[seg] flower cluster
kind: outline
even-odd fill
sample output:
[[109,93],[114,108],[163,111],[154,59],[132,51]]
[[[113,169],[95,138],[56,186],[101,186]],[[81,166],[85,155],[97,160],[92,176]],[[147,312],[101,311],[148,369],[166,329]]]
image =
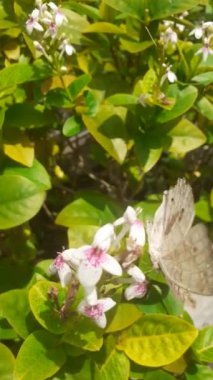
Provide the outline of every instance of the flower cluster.
[[202,54],[203,58],[203,61],[206,61],[209,55],[209,54],[213,54],[213,50],[211,48],[211,40],[213,37],[213,22],[211,21],[207,21],[209,22],[204,22],[199,25],[196,26],[189,34],[190,36],[194,36],[196,40],[202,39],[203,45],[196,53],[197,54]]
[[[143,297],[146,293],[147,289],[147,283],[143,272],[133,263],[138,259],[142,252],[145,242],[145,232],[143,224],[138,218],[137,213],[131,206],[128,206],[122,217],[116,220],[113,224],[109,223],[99,228],[95,235],[91,245],[85,245],[79,248],[73,248],[67,249],[58,255],[51,266],[51,272],[57,272],[62,286],[71,286],[72,282],[77,282],[83,287],[85,297],[78,306],[78,312],[94,320],[97,325],[103,329],[106,325],[106,321],[105,312],[115,306],[115,301],[108,297],[104,298],[98,298],[101,294],[101,286],[97,285],[103,285],[106,278],[102,273],[106,273],[120,278],[124,277],[120,280],[130,284],[125,290],[124,295],[127,300]],[[112,257],[111,253],[115,254]]]
[[68,23],[67,17],[63,13],[59,7],[53,2],[44,3],[40,0],[36,0],[36,7],[29,16],[28,20],[26,22],[26,29],[29,35],[33,35],[33,33],[35,38],[33,42],[36,49],[38,51],[42,54],[49,60],[51,60],[51,48],[55,47],[53,50],[59,52],[59,58],[62,58],[63,54],[70,56],[75,52],[75,49],[66,37],[64,33],[61,33],[61,28]]

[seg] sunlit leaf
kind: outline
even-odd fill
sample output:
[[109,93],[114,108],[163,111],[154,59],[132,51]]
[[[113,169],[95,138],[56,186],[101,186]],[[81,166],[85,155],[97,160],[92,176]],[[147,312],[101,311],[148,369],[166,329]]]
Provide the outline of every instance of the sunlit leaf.
[[65,323],[60,317],[59,311],[57,311],[53,301],[51,301],[49,294],[53,289],[57,291],[60,289],[60,284],[44,280],[38,282],[30,289],[29,296],[30,307],[37,321],[45,328],[51,332],[55,334],[62,334],[65,330]]
[[211,363],[213,362],[213,326],[209,326],[207,327],[206,327],[200,331],[199,330],[199,334],[192,347],[193,351],[198,359],[199,360],[204,362]]
[[179,154],[184,154],[192,150],[197,148],[205,143],[206,139],[206,137],[203,133],[197,126],[186,119],[182,119],[177,125],[168,132],[168,136],[169,136],[173,139],[169,148],[170,151]]
[[115,312],[114,311],[113,316],[108,325],[106,329],[106,333],[122,330],[128,327],[141,318],[142,314],[142,312],[134,305],[130,303],[122,303],[118,305],[117,306]]
[[87,318],[83,318],[75,322],[74,326],[68,331],[63,335],[63,341],[74,346],[76,346],[88,351],[99,351],[103,343],[103,330],[96,326],[93,321]]
[[0,376],[1,380],[13,380],[13,371],[14,367],[15,359],[12,353],[9,349],[8,347],[1,343],[0,344]]
[[21,224],[30,219],[38,212],[42,205],[44,201],[45,197],[45,192],[39,189],[36,184],[26,178],[19,175],[8,174],[0,175],[0,228],[5,229],[13,227]]
[[125,34],[125,30],[123,30],[117,26],[113,24],[106,22],[96,22],[94,23],[89,25],[82,31],[85,33],[100,33]]
[[59,341],[57,337],[45,331],[38,330],[30,335],[28,337],[24,342],[19,350],[15,365],[14,380],[43,380],[48,378],[53,375],[61,368],[65,361],[66,357],[62,347],[59,346]]
[[189,348],[197,336],[198,332],[192,325],[176,317],[160,314],[145,315],[136,323],[131,328],[126,330],[121,336],[118,345],[117,344],[118,349],[123,350],[129,358],[138,364],[153,367],[163,366],[172,362],[182,356],[185,351]]

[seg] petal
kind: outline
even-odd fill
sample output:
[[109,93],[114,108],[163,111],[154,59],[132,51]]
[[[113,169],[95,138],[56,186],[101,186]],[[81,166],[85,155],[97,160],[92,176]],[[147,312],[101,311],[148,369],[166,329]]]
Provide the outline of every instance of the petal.
[[102,314],[102,315],[94,319],[94,322],[101,328],[105,328],[107,323],[106,317],[105,314]]
[[129,205],[124,213],[123,217],[124,217],[127,223],[131,224],[135,222],[137,218],[137,214],[134,208],[130,206]]
[[128,299],[128,301],[132,299],[137,298],[138,295],[137,290],[137,285],[135,284],[133,284],[129,286],[125,289],[124,295],[126,299],[127,301]]
[[103,262],[101,264],[102,268],[109,273],[113,275],[115,275],[120,276],[122,273],[122,268],[121,266],[115,258],[105,253]]
[[58,274],[61,284],[62,287],[64,287],[70,283],[72,275],[72,273],[71,269],[68,264],[64,263],[60,269],[58,270]]
[[39,9],[36,8],[32,11],[31,16],[33,19],[37,19],[39,15]]
[[80,263],[80,265],[78,269],[77,276],[82,286],[87,287],[91,287],[96,285],[100,279],[100,278],[102,274],[102,269],[99,265],[99,267],[95,267],[90,265],[86,262],[84,262],[84,261]]
[[93,286],[91,287],[85,287],[85,293],[86,301],[89,305],[93,305],[97,304],[97,291],[95,287]]
[[53,11],[57,12],[58,10],[58,8],[55,3],[51,2],[49,2],[48,5]]
[[67,55],[71,56],[75,51],[74,47],[71,45],[70,44],[66,44],[65,49]]
[[106,297],[106,298],[99,299],[97,303],[102,305],[103,307],[104,312],[108,311],[109,310],[115,306],[116,304],[116,302],[112,299],[110,297]]
[[129,250],[133,249],[142,248],[145,244],[145,230],[143,224],[140,220],[136,220],[132,225],[130,228],[129,239],[128,237],[127,244],[127,249]]
[[79,266],[80,262],[84,259],[85,255],[85,251],[89,248],[90,248],[89,244],[88,246],[83,246],[80,248],[72,248],[65,250],[61,253],[61,255],[65,261],[69,262],[75,266]]
[[43,31],[44,30],[42,26],[42,24],[41,26],[38,22],[34,22],[33,26],[34,28],[35,29],[39,31]]
[[77,311],[81,314],[86,315],[85,312],[85,307],[89,304],[84,300],[80,302],[77,308]]
[[144,273],[140,270],[140,268],[135,265],[131,266],[127,271],[127,273],[137,282],[144,282],[146,278],[145,277]]
[[114,228],[113,224],[109,223],[99,228],[94,237],[93,244],[93,246],[100,248],[103,250],[108,250],[113,242],[115,241],[115,235]]

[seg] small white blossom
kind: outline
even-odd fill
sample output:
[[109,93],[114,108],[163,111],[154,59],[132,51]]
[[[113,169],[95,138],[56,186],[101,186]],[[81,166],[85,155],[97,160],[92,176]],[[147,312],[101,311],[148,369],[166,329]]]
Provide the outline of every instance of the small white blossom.
[[147,290],[147,284],[145,276],[141,270],[136,266],[134,265],[135,266],[131,266],[127,271],[127,272],[132,278],[132,284],[125,289],[124,295],[127,300],[130,300],[136,298],[141,298],[146,294]]
[[169,27],[164,31],[166,32],[161,33],[160,38],[160,39],[167,47],[169,43],[170,43],[174,45],[176,45],[178,40],[178,37],[176,32],[170,27]]
[[204,38],[204,45],[195,53],[196,55],[201,54],[202,54],[203,58],[204,63],[207,59],[209,55],[213,54],[213,50],[211,49],[210,44],[209,38],[205,37],[207,38]]
[[67,18],[66,17],[59,9],[56,5],[55,3],[51,2],[49,2],[48,5],[50,7],[54,14],[55,20],[55,22],[57,26],[61,26],[64,23],[68,22]]
[[204,31],[202,26],[197,25],[189,34],[190,35],[194,35],[196,39],[201,39],[203,37]]
[[38,21],[39,21],[39,11],[38,9],[34,9],[30,15],[27,21],[26,22],[26,28],[28,33],[31,34],[35,28],[38,31],[42,32],[44,30],[42,26]]
[[69,265],[67,264],[62,256],[62,254],[59,254],[53,262],[53,264],[49,267],[51,273],[58,273],[59,278],[61,283],[61,286],[64,287],[70,283],[72,276],[72,271]]
[[105,328],[107,323],[105,312],[109,310],[115,306],[116,304],[117,303],[110,298],[103,298],[98,300],[97,300],[95,304],[91,305],[85,300],[81,301],[77,308],[79,313],[84,315],[85,316],[90,318],[101,328]]
[[75,54],[75,48],[71,45],[67,39],[64,39],[59,46],[59,50],[61,51],[61,55],[63,55],[65,53],[69,56],[71,56],[74,52]]

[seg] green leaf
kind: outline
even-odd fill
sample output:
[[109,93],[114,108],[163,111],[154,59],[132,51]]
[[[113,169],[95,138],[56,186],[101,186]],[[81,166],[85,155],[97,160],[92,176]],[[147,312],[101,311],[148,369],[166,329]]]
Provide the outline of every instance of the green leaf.
[[200,331],[198,336],[192,346],[193,351],[199,361],[203,361],[208,363],[212,363],[213,361],[213,326],[210,326],[206,327]]
[[62,131],[64,136],[69,137],[77,135],[81,130],[82,128],[82,126],[79,119],[74,116],[70,117],[69,117],[64,124],[63,127]]
[[126,156],[127,152],[126,136],[126,132],[124,124],[126,115],[126,109],[122,107],[115,107],[111,105],[102,105],[99,109],[96,115],[92,118],[83,114],[83,120],[87,128],[92,135],[101,146],[117,161],[121,164],[124,160]]
[[[0,273],[0,286],[1,292],[5,292],[9,290],[18,288],[22,288],[26,287],[32,277],[33,269],[32,265],[26,262],[17,263],[16,261],[11,260],[7,257],[8,258],[4,257],[5,258],[1,258]],[[8,277],[8,273],[10,274]]]
[[13,289],[0,295],[0,315],[7,319],[8,323],[13,327],[17,334],[21,336],[22,338],[26,338],[32,330],[36,325],[35,322],[30,314],[30,308],[28,300],[28,295],[26,289]]
[[6,112],[5,117],[4,127],[6,128],[10,127],[19,128],[34,128],[43,127],[49,125],[51,125],[54,121],[53,113],[48,112],[47,110],[43,111],[41,111],[32,105],[27,103],[23,103],[21,104],[15,104],[10,107]]
[[207,366],[196,364],[197,365],[193,364],[194,365],[190,365],[184,373],[186,380],[212,380],[213,376],[213,369]]
[[17,164],[11,162],[4,170],[4,174],[10,174],[19,175],[25,177],[29,180],[33,182],[40,190],[47,190],[51,188],[50,176],[44,167],[39,161],[36,160],[35,159],[31,168],[27,168]]
[[197,97],[198,93],[197,89],[193,86],[189,86],[184,89],[185,90],[180,91],[177,86],[178,85],[171,85],[166,95],[169,96],[176,98],[176,102],[172,109],[170,110],[165,110],[161,111],[157,117],[156,121],[160,123],[164,123],[174,119],[180,116],[188,111],[193,105]]
[[5,174],[0,176],[0,228],[5,229],[13,227],[21,224],[32,218],[39,210],[44,202],[45,196],[45,192],[38,189],[37,185],[31,181],[24,177],[17,175],[9,174]]
[[170,374],[169,374],[164,371],[159,369],[160,370],[155,370],[147,371],[147,373],[145,373],[144,380],[175,380],[175,377]]
[[77,248],[82,246],[83,245],[91,244],[93,240],[94,235],[98,228],[98,226],[82,225],[76,225],[78,226],[72,225],[68,230],[68,236],[69,246],[73,248]]
[[200,198],[195,204],[195,208],[196,214],[199,218],[206,222],[212,222],[213,218],[213,210],[210,204],[209,195],[210,194],[205,194],[200,197]]
[[67,89],[69,92],[71,97],[74,99],[79,95],[81,91],[83,91],[86,86],[88,85],[91,80],[91,76],[87,74],[84,74],[80,76],[71,83]]
[[126,330],[121,336],[117,348],[124,351],[127,356],[136,363],[150,367],[156,367],[168,364],[179,358],[191,345],[197,336],[198,332],[192,325],[176,317],[164,315],[164,314],[153,314],[144,316],[136,323],[131,328]]
[[28,138],[26,135],[21,135],[16,141],[6,142],[3,143],[3,148],[5,155],[12,159],[13,160],[28,167],[31,167],[33,163],[34,159],[34,147],[32,143]]
[[0,340],[14,340],[18,338],[18,336],[14,329],[13,329],[7,321],[6,319],[1,319],[0,317]]
[[142,313],[134,304],[128,303],[122,303],[117,305],[116,309],[113,314],[113,316],[108,325],[105,332],[110,333],[122,330],[128,327],[134,323],[139,319],[141,318],[142,314]]
[[197,75],[192,78],[192,81],[194,81],[205,86],[209,85],[209,84],[213,83],[213,71],[209,71],[211,72],[205,72]]
[[126,34],[125,30],[124,30],[117,26],[108,22],[96,22],[94,23],[89,25],[82,31],[85,33],[101,33],[118,34]]
[[121,49],[124,50],[128,51],[128,52],[132,53],[132,54],[141,52],[145,50],[151,46],[153,45],[153,41],[147,41],[139,42],[127,40],[121,38],[120,40],[121,44]]
[[69,36],[69,41],[74,44],[81,44],[82,34],[85,29],[89,24],[85,15],[81,15],[66,8],[62,8],[63,12],[67,18],[68,19],[68,23],[64,23],[59,30],[67,36]]
[[176,13],[180,13],[185,11],[199,4],[200,0],[177,0],[173,1],[169,0],[161,0],[161,2],[155,1],[148,2],[145,0],[129,0],[128,2],[125,0],[104,0],[104,2],[113,8],[125,14],[135,17],[135,18],[144,20],[146,13],[146,18],[151,19],[158,19],[162,18],[167,17]]
[[52,380],[94,380],[94,377],[93,362],[91,362],[90,358],[85,358],[85,356],[81,356],[76,359],[70,358],[66,362],[66,363],[61,369],[55,376],[50,379]]
[[30,81],[34,81],[46,78],[46,77],[50,76],[50,71],[49,67],[43,64],[42,61],[38,61],[33,64],[33,65],[26,63],[15,63],[7,67],[0,71],[0,87],[1,89],[15,86],[19,84],[25,83]]
[[128,359],[122,352],[118,352],[114,347],[110,352],[108,356],[106,357],[105,361],[98,366],[96,364],[94,380],[107,380],[111,379],[122,380],[128,380],[129,378],[130,364]]
[[65,331],[66,325],[64,321],[60,318],[60,314],[55,309],[55,305],[50,299],[48,295],[51,289],[60,290],[61,287],[60,284],[44,280],[38,282],[30,289],[29,296],[30,307],[37,321],[45,328],[51,332],[55,334],[61,334]]
[[169,150],[177,154],[184,154],[192,150],[197,148],[202,145],[206,142],[206,137],[197,126],[186,119],[182,119],[175,127],[171,129],[167,135],[172,138],[172,141]]
[[89,193],[84,192],[82,196],[65,207],[58,215],[56,219],[56,223],[64,226],[69,227],[80,225],[99,226],[106,223],[114,221],[115,217],[119,215],[120,207],[106,196],[98,193]]
[[111,104],[115,106],[126,105],[133,105],[138,103],[138,97],[130,94],[116,94],[107,98],[106,101]]
[[144,172],[145,173],[152,169],[156,163],[157,163],[161,156],[163,149],[163,145],[162,136],[160,136],[153,131],[148,130],[146,134],[139,134],[135,135],[135,149],[136,157],[138,160]]
[[66,359],[63,349],[59,346],[59,342],[58,338],[47,332],[39,330],[28,336],[28,337],[24,342],[19,351],[16,361],[14,375],[14,380],[44,380],[55,374],[62,366]]
[[13,371],[14,367],[15,359],[8,347],[1,343],[0,344],[0,379],[3,380],[13,380]]
[[204,97],[200,99],[200,100],[197,104],[198,107],[202,115],[208,119],[208,120],[213,121],[213,106],[211,102],[205,97]]
[[88,351],[99,351],[102,346],[103,342],[103,330],[96,326],[93,321],[87,318],[83,318],[76,321],[70,330],[66,332],[63,336],[63,341],[74,346],[76,346]]

